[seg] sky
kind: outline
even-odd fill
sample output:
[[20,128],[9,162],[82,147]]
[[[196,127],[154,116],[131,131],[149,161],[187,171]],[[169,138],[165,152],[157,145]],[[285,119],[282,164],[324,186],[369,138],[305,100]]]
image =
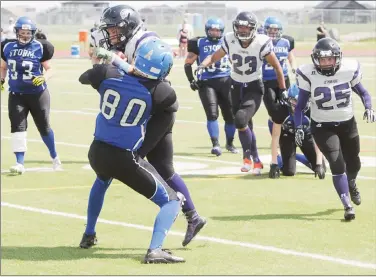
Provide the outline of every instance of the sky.
[[[222,2],[226,2],[230,6],[241,7],[250,11],[264,8],[271,7],[279,9],[291,9],[291,7],[298,9],[303,8],[309,6],[314,6],[323,1],[210,1],[215,3]],[[19,5],[23,5],[32,6],[37,8],[37,10],[41,10],[49,8],[54,6],[58,6],[62,1],[1,1],[1,6],[5,8]],[[192,1],[126,1],[127,4],[137,9],[142,8],[146,6],[159,5],[165,4],[171,6],[176,6],[181,5],[188,2],[194,2]],[[125,1],[109,1],[111,5],[121,4]],[[360,3],[368,3],[375,6],[375,1],[357,1]]]

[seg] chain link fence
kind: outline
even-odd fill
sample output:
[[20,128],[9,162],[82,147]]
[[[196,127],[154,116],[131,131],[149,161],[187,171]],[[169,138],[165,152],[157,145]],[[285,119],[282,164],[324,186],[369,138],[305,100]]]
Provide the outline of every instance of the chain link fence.
[[[360,38],[365,37],[370,38],[374,38],[376,33],[376,9],[362,10],[321,10],[310,8],[293,11],[289,10],[278,10],[271,7],[261,10],[253,11],[258,18],[261,24],[267,16],[276,16],[282,21],[284,28],[284,33],[294,37],[298,41],[311,41],[316,39],[316,29],[323,20],[327,29],[331,29],[338,33],[340,37],[353,36],[357,38],[356,34],[363,34]],[[143,8],[138,10],[147,24],[147,29],[155,31],[163,38],[176,38],[179,28],[185,19],[193,28],[193,32],[195,36],[205,35],[204,26],[205,22],[211,17],[220,17],[225,23],[225,32],[232,31],[232,21],[243,8],[231,6],[228,2],[217,3],[201,2],[187,2],[177,7],[173,7],[166,5],[158,5],[158,2],[153,6]],[[39,27],[46,32],[50,40],[62,41],[66,40],[72,42],[78,40],[78,31],[84,29],[88,30],[93,26],[95,21],[99,21],[103,6],[96,6],[80,5],[78,1],[76,6],[67,8],[58,7],[52,8],[43,12],[30,15],[31,18],[35,19]],[[2,7],[1,12],[2,23],[6,23],[12,8],[8,8],[6,12]]]

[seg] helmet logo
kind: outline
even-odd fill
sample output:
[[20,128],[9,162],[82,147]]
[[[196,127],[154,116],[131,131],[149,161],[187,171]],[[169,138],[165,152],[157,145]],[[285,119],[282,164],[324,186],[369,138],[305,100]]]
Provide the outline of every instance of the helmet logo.
[[120,16],[123,20],[124,19],[127,17],[128,17],[129,13],[129,10],[125,9],[123,9],[122,11],[121,9]]
[[31,25],[29,24],[22,24],[21,29],[26,30],[31,30]]
[[153,55],[153,49],[149,51],[144,57],[146,59],[151,60],[151,56]]
[[213,29],[220,29],[220,28],[219,24],[212,24],[211,27]]
[[327,50],[329,51],[320,51],[320,55],[323,57],[330,56],[334,55],[333,54],[331,50]]
[[248,26],[249,22],[248,21],[240,20],[239,19],[238,24],[244,26]]

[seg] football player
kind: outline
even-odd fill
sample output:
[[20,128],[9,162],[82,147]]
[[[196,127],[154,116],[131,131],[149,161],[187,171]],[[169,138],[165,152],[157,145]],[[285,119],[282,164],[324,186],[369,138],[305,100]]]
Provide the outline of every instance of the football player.
[[[232,79],[231,94],[231,99],[235,121],[235,125],[238,130],[239,137],[243,150],[243,165],[240,171],[245,172],[251,171],[252,166],[251,148],[253,132],[248,126],[249,121],[253,118],[260,106],[264,89],[263,83],[261,79],[261,69],[264,59],[276,70],[279,88],[282,94],[286,89],[283,72],[279,62],[273,51],[272,39],[263,34],[257,34],[256,30],[257,26],[257,18],[253,13],[247,12],[240,12],[233,22],[233,32],[227,33],[224,38],[222,46],[214,54],[207,57],[197,68],[198,72],[223,58],[227,53],[232,64],[231,79]],[[255,163],[254,167],[262,167],[262,162]]]
[[[279,102],[273,89],[269,89],[265,92],[274,105],[273,109],[275,110],[274,117],[276,124],[280,124],[282,127],[281,135],[279,139],[280,151],[281,149],[282,163],[281,168],[283,176],[294,176],[296,172],[296,149],[295,138],[294,117],[294,113],[298,98],[299,89],[295,83],[288,90],[288,96],[287,101]],[[299,147],[302,152],[304,157],[307,161],[305,165],[315,172],[315,177],[319,176],[319,179],[324,179],[326,169],[322,154],[315,144],[310,131],[309,107],[307,106],[304,110],[304,115],[302,124],[304,133],[304,139],[303,144]],[[276,172],[277,176],[274,177],[278,178],[280,174],[279,168]]]
[[362,75],[359,62],[351,59],[342,59],[342,52],[338,43],[330,38],[323,38],[317,42],[311,55],[312,63],[300,66],[297,70],[297,78],[299,89],[299,98],[294,117],[296,142],[300,146],[304,140],[303,119],[303,111],[310,99],[311,106],[311,131],[318,147],[329,162],[334,186],[345,209],[344,220],[353,220],[356,213],[350,201],[357,205],[361,205],[361,198],[356,185],[356,178],[361,166],[359,155],[360,149],[359,135],[353,110],[352,91],[358,94],[361,98],[365,108],[364,118],[368,122],[374,122],[375,118],[370,95],[361,82]]
[[30,112],[41,136],[48,149],[52,159],[53,169],[60,169],[61,163],[56,151],[54,139],[54,133],[50,126],[50,121],[49,117],[50,109],[50,94],[46,82],[52,75],[52,69],[50,61],[54,53],[54,48],[52,44],[46,40],[39,41],[35,39],[35,35],[37,28],[34,22],[30,19],[26,17],[19,17],[14,26],[17,39],[6,40],[1,43],[1,81],[2,87],[5,82],[5,77],[8,70],[9,74],[9,81],[8,113],[11,125],[11,141],[12,149],[16,157],[16,165],[10,168],[11,173],[16,174],[22,174],[25,172],[24,161],[24,156],[27,149],[27,117]]
[[[286,61],[287,59],[289,61],[292,68],[293,73],[295,73],[295,60],[290,43],[290,41],[282,37],[282,33],[283,29],[282,24],[278,18],[274,17],[267,17],[264,23],[265,34],[272,39],[274,52],[283,70],[283,74],[285,79],[286,88],[290,88],[290,82],[288,74],[288,69]],[[269,176],[274,179],[279,175],[274,171],[278,170],[278,143],[281,132],[281,124],[274,124],[272,127],[272,142],[271,146],[272,150],[272,162],[270,168]],[[278,93],[278,85],[276,72],[272,66],[271,67],[265,59],[262,68],[262,73],[266,93],[271,87],[271,89]],[[272,121],[275,122],[274,118],[278,112],[274,109],[275,105],[275,101],[267,97],[271,94],[265,93],[263,99],[265,106]],[[277,101],[281,101],[281,96],[277,94]],[[272,125],[269,121],[268,126]]]
[[188,55],[185,61],[184,69],[192,90],[198,90],[201,102],[206,114],[207,122],[207,128],[212,144],[212,148],[211,153],[217,156],[221,156],[222,152],[219,142],[218,106],[220,106],[225,124],[224,128],[226,135],[226,149],[233,153],[239,153],[233,144],[234,136],[236,129],[234,123],[234,117],[232,111],[230,93],[231,82],[230,75],[231,68],[228,59],[227,55],[197,76],[199,81],[195,80],[192,70],[192,64],[196,61],[198,65],[208,56],[212,54],[221,47],[224,29],[224,23],[219,18],[211,18],[206,22],[205,27],[206,37],[196,37],[188,41]]
[[[162,249],[164,239],[179,213],[184,197],[181,193],[177,193],[162,179],[153,166],[141,158],[137,152],[143,142],[146,125],[151,115],[162,112],[174,104],[176,100],[175,92],[164,79],[168,75],[173,63],[173,59],[170,47],[161,41],[156,39],[143,44],[137,51],[135,61],[135,76],[126,75],[112,65],[102,64],[96,65],[80,76],[80,83],[89,84],[99,92],[101,111],[97,117],[94,138],[88,154],[90,163],[97,175],[89,196],[87,225],[80,244],[80,248],[89,248],[97,243],[95,228],[96,223],[103,204],[105,193],[114,178],[119,180],[157,205],[161,208],[156,218],[151,243],[144,259],[144,263],[173,263],[184,262],[183,258],[173,256],[170,252]],[[157,96],[162,95],[169,95],[165,100]],[[149,54],[148,58],[144,57]]]
[[[144,143],[138,151],[139,155],[143,158],[146,156],[148,160],[173,190],[183,193],[186,199],[182,208],[184,214],[188,223],[186,234],[182,243],[185,247],[206,224],[206,219],[200,216],[197,212],[187,187],[184,181],[175,171],[173,161],[172,128],[174,124],[178,104],[176,101],[174,109],[170,109],[163,113],[154,114],[148,123]],[[124,5],[120,5],[108,9],[102,16],[102,21],[101,28],[105,36],[106,44],[111,48],[126,53],[127,63],[116,55],[104,49],[98,49],[97,57],[110,62],[126,72],[133,72],[132,66],[128,63],[134,64],[134,52],[143,44],[151,40],[155,40],[158,35],[153,32],[146,32],[142,30],[142,20],[139,14],[134,10]],[[162,94],[162,99],[168,96]]]

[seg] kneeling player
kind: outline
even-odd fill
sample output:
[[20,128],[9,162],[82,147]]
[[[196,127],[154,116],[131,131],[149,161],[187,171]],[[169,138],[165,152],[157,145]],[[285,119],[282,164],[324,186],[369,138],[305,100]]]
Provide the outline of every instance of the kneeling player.
[[189,40],[188,45],[188,55],[185,61],[185,72],[192,90],[198,90],[201,102],[206,114],[207,122],[207,128],[212,144],[212,148],[211,153],[217,156],[221,156],[222,152],[219,142],[218,109],[218,105],[221,109],[222,115],[225,122],[226,144],[226,149],[234,154],[239,152],[233,145],[234,135],[236,130],[234,122],[234,116],[232,112],[231,99],[230,95],[231,83],[230,75],[231,69],[227,55],[210,67],[207,68],[198,76],[199,82],[194,79],[192,71],[192,65],[196,60],[199,65],[206,57],[212,54],[221,47],[224,29],[224,23],[219,19],[212,18],[208,20],[205,25],[206,37],[197,37]]
[[[287,103],[283,102],[275,101],[274,108],[276,112],[274,117],[276,124],[281,124],[282,130],[279,142],[282,159],[282,165],[281,169],[284,176],[294,176],[296,172],[296,148],[294,132],[294,120],[293,116],[296,104],[297,104],[299,90],[296,85],[292,85],[288,91],[288,98]],[[304,139],[303,144],[299,147],[308,161],[307,166],[315,172],[315,177],[317,176],[321,179],[325,179],[325,165],[323,162],[323,158],[322,154],[316,146],[311,135],[310,130],[309,108],[307,106],[304,112],[303,123]],[[270,172],[273,172],[275,178],[279,178],[279,168],[276,164],[272,164]],[[273,90],[269,89],[267,92],[269,99],[275,100],[276,96]]]
[[[168,75],[173,63],[170,46],[158,40],[151,40],[139,47],[135,60],[135,74],[143,77],[136,77],[124,74],[112,65],[97,65],[80,76],[80,82],[84,84],[90,84],[101,94],[101,110],[96,121],[95,138],[89,150],[89,161],[97,176],[90,193],[88,208],[87,226],[80,244],[81,248],[89,248],[97,243],[95,226],[102,207],[105,193],[114,177],[156,204],[161,208],[155,220],[153,234],[150,246],[144,259],[145,263],[171,263],[184,262],[183,258],[173,256],[170,252],[162,249],[162,244],[168,232],[175,220],[180,210],[184,196],[170,188],[167,184],[152,166],[138,155],[137,151],[142,145],[144,137],[144,131],[149,118],[156,111],[162,111],[173,104],[177,96],[169,98],[157,103],[154,94],[159,94],[159,90],[171,90],[163,79]],[[151,78],[157,74],[157,79]]]
[[[53,169],[59,169],[61,165],[60,160],[56,152],[54,138],[54,133],[50,126],[49,118],[50,108],[50,94],[46,82],[51,76],[51,66],[49,61],[53,56],[54,52],[54,48],[52,44],[46,40],[39,41],[35,39],[37,28],[34,22],[26,17],[20,17],[15,24],[16,40],[6,40],[1,43],[1,77],[5,78],[7,70],[9,70],[9,86],[8,109],[9,118],[11,123],[12,143],[12,149],[16,156],[16,165],[10,168],[11,173],[22,174],[25,172],[24,163],[24,156],[27,149],[27,117],[30,112],[41,136],[48,149],[52,159]],[[1,79],[2,86],[6,80]],[[43,68],[45,71],[43,75]]]
[[296,143],[301,146],[304,138],[303,121],[303,111],[309,99],[311,103],[311,131],[317,145],[328,161],[330,165],[334,186],[340,198],[345,210],[344,216],[345,220],[351,220],[355,218],[355,211],[351,204],[350,198],[357,205],[361,205],[361,199],[356,184],[356,178],[361,166],[359,155],[360,149],[360,143],[356,120],[354,116],[352,98],[352,91],[356,92],[361,98],[365,108],[364,117],[369,122],[375,122],[375,115],[372,108],[371,97],[360,81],[362,76],[359,63],[355,60],[342,60],[342,52],[338,43],[330,38],[323,38],[316,43],[311,56],[312,63],[300,66],[297,72],[297,80],[300,91],[294,119],[296,127]]

